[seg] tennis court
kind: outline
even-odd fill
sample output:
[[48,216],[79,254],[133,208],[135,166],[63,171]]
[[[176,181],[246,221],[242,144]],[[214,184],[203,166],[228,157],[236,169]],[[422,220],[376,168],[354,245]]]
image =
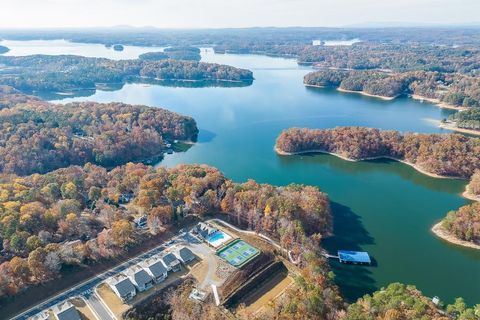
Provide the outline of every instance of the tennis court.
[[232,242],[217,252],[218,255],[232,265],[236,267],[240,267],[244,265],[258,255],[260,252],[259,250],[253,247],[241,239],[237,239]]

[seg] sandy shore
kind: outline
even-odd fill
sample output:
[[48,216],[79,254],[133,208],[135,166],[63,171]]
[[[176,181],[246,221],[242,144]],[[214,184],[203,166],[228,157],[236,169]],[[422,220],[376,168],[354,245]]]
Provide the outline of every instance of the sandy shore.
[[470,192],[469,187],[468,185],[467,185],[464,192],[462,194],[463,197],[470,200],[480,202],[480,195],[476,195]]
[[[426,101],[435,105],[441,108],[451,109],[461,111],[466,109],[466,108],[445,103],[440,101],[441,100],[426,97],[414,94],[410,95],[410,97],[415,100]],[[399,95],[392,97],[383,96],[371,94],[363,91],[358,91],[348,90],[337,87],[336,90],[340,92],[349,93],[355,93],[370,97],[378,98],[384,100],[390,101],[400,96]],[[327,88],[324,86],[307,84],[305,83],[303,84],[308,87],[323,88]]]
[[388,101],[393,100],[399,96],[397,96],[390,97],[377,95],[366,93],[368,92],[360,91],[356,91],[343,89],[339,87],[338,89],[337,87],[337,91],[347,93],[357,93],[365,96],[377,98]]
[[274,149],[277,154],[284,155],[298,155],[312,153],[323,153],[332,155],[340,158],[344,160],[354,162],[371,160],[382,159],[389,159],[395,161],[400,162],[409,166],[410,166],[419,172],[426,175],[434,178],[451,179],[463,179],[458,177],[437,175],[433,173],[428,172],[414,164],[408,162],[403,160],[387,156],[381,156],[369,157],[358,159],[353,159],[336,153],[330,152],[324,150],[316,149],[290,153],[279,149],[275,145]]
[[480,135],[480,130],[467,129],[463,128],[456,127],[454,124],[450,123],[443,123],[439,121],[439,122],[438,126],[441,128],[458,132],[475,135]]
[[462,240],[457,238],[453,235],[446,231],[442,226],[442,222],[440,221],[432,227],[431,231],[438,237],[444,240],[454,244],[458,245],[475,249],[480,249],[480,245],[467,241]]
[[413,99],[422,101],[426,101],[436,105],[437,106],[441,108],[451,109],[461,111],[466,109],[463,107],[456,106],[442,102],[440,100],[432,98],[430,98],[414,94],[412,94],[411,97]]
[[[389,101],[394,99],[398,97],[397,96],[391,97],[382,96],[378,95],[370,94],[363,91],[356,91],[343,89],[339,87],[335,88],[337,91],[347,93],[355,93],[370,97],[378,98],[380,99]],[[331,88],[329,87],[318,85],[313,85],[305,83],[303,84],[307,87],[322,88]]]

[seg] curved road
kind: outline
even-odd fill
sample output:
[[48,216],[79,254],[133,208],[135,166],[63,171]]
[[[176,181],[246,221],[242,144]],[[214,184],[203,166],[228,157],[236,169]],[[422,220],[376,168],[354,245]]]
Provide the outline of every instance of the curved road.
[[[24,311],[9,319],[12,320],[25,320],[59,303],[77,296],[83,297],[92,309],[98,318],[102,320],[115,320],[107,306],[106,307],[95,293],[95,287],[105,280],[146,259],[165,250],[166,248],[164,242],[162,244],[146,252],[128,260],[102,273],[88,279],[83,282],[41,302],[35,306]],[[224,225],[238,232],[260,236],[270,244],[286,252],[278,243],[268,237],[253,231],[248,231],[240,229],[226,222],[219,219],[210,219],[205,222],[216,222]],[[185,233],[174,237],[170,240],[177,240],[182,237],[185,241]],[[211,279],[211,273],[209,269],[209,274]],[[192,245],[190,238],[190,243]]]

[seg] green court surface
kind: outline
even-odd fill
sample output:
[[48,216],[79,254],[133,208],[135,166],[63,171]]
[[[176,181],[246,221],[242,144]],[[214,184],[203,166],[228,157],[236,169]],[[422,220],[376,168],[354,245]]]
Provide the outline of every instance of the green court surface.
[[221,249],[217,252],[218,255],[232,265],[236,267],[241,267],[258,255],[260,252],[259,250],[253,247],[241,239],[238,239],[233,241],[225,247]]

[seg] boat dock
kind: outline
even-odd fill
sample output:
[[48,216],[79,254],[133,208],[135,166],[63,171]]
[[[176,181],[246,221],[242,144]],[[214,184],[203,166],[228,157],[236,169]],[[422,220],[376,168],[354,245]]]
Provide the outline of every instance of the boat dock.
[[351,264],[370,265],[371,263],[371,259],[368,253],[366,252],[358,251],[342,250],[338,250],[337,255],[332,255],[325,251],[322,251],[322,255],[327,258],[336,259],[337,259],[342,263],[347,264]]

